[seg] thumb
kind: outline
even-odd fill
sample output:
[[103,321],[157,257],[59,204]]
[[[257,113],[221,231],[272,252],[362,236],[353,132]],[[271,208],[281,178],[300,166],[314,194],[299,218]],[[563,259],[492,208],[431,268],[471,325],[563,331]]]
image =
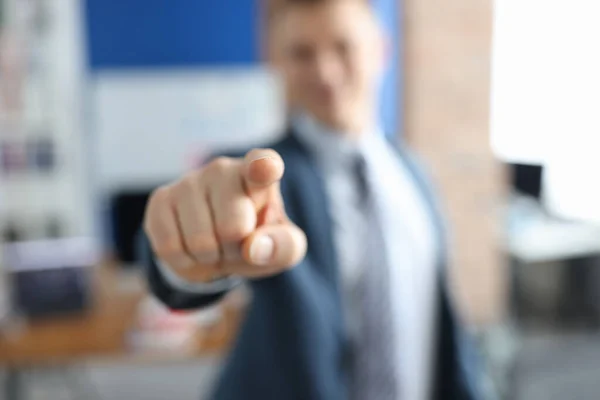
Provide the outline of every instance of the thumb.
[[252,265],[283,269],[292,267],[299,263],[305,256],[307,248],[307,241],[305,233],[295,225],[287,221],[286,223],[274,225],[266,225],[259,228],[249,237],[244,242],[242,248],[242,255],[245,261]]

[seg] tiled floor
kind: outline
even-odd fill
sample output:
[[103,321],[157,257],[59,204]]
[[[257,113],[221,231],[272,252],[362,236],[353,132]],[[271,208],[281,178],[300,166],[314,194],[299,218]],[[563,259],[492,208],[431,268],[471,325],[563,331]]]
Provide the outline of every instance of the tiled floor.
[[600,398],[600,334],[588,334],[586,335],[566,335],[530,338],[523,343],[519,359],[518,368],[515,372],[515,400],[596,400]]
[[[27,378],[28,400],[202,400],[210,388],[219,369],[219,360],[206,360],[168,365],[137,365],[109,364],[82,366],[76,370],[36,370],[28,373]],[[600,335],[575,335],[569,336],[530,339],[522,342],[518,372],[513,373],[512,392],[505,400],[599,400],[600,382]],[[5,399],[0,392],[0,400]]]
[[[211,385],[218,370],[218,363],[214,360],[203,360],[198,362],[155,366],[127,365],[118,365],[110,364],[83,366],[75,370],[37,370],[28,372],[26,378],[27,395],[26,400],[163,400],[167,399],[178,400],[200,400],[204,398]],[[4,400],[3,394],[0,392],[0,399]]]

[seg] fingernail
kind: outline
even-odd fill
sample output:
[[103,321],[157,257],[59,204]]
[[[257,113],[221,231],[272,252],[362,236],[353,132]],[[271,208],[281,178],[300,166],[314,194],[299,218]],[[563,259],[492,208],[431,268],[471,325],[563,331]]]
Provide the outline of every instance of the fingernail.
[[274,249],[274,242],[272,238],[266,234],[255,239],[252,244],[250,250],[250,258],[252,262],[256,265],[263,265],[268,264],[272,257]]
[[259,161],[268,160],[274,160],[274,158],[270,156],[263,156],[252,160],[249,165],[249,168],[252,170],[258,168],[259,168],[260,171],[260,164],[258,163]]
[[251,164],[261,160],[273,160],[274,158],[270,156],[261,156],[261,157],[253,159],[251,162]]

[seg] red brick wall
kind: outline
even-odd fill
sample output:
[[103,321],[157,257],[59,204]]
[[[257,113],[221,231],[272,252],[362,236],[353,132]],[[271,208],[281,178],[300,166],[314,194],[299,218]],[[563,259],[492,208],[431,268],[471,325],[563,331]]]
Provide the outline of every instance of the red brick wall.
[[405,121],[404,131],[411,143],[426,161],[442,194],[452,231],[452,284],[463,316],[474,325],[485,325],[499,320],[503,315],[505,308],[506,270],[499,251],[501,199],[505,192],[504,172],[491,154],[489,142],[489,103],[492,0],[458,0],[442,2],[434,0],[404,0],[403,18],[405,26],[405,91],[404,95]]

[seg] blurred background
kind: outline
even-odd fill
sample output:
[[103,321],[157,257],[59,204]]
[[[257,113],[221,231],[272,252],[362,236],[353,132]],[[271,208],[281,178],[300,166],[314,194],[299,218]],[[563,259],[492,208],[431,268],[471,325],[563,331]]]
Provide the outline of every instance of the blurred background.
[[[157,0],[0,0],[0,399],[199,399],[209,388],[238,326],[249,295],[236,291],[217,306],[194,313],[171,313],[149,296],[135,257],[135,234],[139,230],[147,198],[152,189],[179,176],[214,151],[243,148],[272,139],[284,122],[284,97],[276,76],[262,65],[266,0],[238,2],[183,0],[174,3]],[[462,314],[486,359],[484,386],[488,399],[594,399],[600,387],[600,197],[597,150],[600,139],[600,58],[595,41],[600,35],[600,6],[588,1],[546,2],[539,0],[460,0],[442,3],[432,0],[373,0],[391,40],[392,58],[383,84],[381,116],[386,132],[409,142],[423,158],[439,186],[453,234],[451,284]]]

